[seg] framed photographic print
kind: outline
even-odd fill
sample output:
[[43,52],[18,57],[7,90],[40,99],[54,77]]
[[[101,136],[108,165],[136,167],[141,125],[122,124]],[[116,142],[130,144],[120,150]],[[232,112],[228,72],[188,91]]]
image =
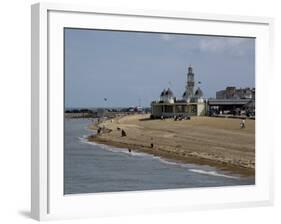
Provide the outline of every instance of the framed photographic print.
[[272,118],[268,115],[272,69],[271,60],[273,19],[263,18],[178,12],[97,9],[90,7],[41,3],[32,6],[32,197],[32,217],[39,220],[69,218],[106,216],[212,208],[254,206],[271,204],[273,199],[272,140],[268,130]]

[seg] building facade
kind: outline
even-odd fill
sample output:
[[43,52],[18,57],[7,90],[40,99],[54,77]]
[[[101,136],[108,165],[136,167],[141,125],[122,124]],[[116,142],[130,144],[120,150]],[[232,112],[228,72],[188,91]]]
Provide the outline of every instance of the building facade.
[[250,87],[244,88],[239,88],[239,89],[235,87],[231,86],[232,87],[228,87],[224,90],[221,90],[216,92],[216,99],[254,99],[255,97],[255,88],[248,88]]
[[177,99],[170,88],[165,89],[161,92],[159,101],[153,101],[151,104],[151,116],[154,118],[164,118],[178,116],[184,116],[182,117],[191,116],[205,116],[207,113],[207,101],[203,97],[203,91],[198,87],[194,92],[195,84],[195,75],[191,66],[189,66],[187,76],[185,90],[183,94],[181,99]]

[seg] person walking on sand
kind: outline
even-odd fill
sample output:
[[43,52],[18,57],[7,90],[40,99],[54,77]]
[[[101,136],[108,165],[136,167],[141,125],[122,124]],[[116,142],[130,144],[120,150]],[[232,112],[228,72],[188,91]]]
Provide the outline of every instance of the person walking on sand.
[[245,119],[242,119],[240,123],[240,128],[245,128]]
[[122,129],[121,133],[121,137],[126,137],[127,136],[126,132]]

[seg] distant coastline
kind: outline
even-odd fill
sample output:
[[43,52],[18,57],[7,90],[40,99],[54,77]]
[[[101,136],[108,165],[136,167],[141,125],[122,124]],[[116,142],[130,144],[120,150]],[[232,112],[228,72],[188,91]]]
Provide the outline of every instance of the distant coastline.
[[[251,176],[255,175],[255,120],[246,120],[246,129],[240,129],[238,119],[229,118],[225,119],[218,119],[210,117],[194,117],[190,120],[174,121],[173,119],[159,120],[149,120],[149,114],[135,114],[109,119],[90,126],[90,128],[96,130],[100,129],[99,134],[89,136],[88,140],[98,143],[127,149],[140,151],[162,157],[167,159],[179,161],[185,163],[193,163],[203,165],[211,165],[230,172],[247,176]],[[122,129],[127,135],[122,137]]]

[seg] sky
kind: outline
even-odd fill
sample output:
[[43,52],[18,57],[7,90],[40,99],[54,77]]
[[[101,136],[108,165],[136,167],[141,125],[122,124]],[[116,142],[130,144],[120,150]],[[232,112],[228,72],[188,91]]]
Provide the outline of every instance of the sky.
[[206,98],[215,97],[217,91],[224,89],[228,86],[235,86],[239,88],[255,87],[255,38],[192,35],[182,34],[172,34],[116,31],[65,28],[64,40],[65,44],[64,54],[65,72],[65,107],[124,107],[140,105],[144,107],[149,106],[152,100],[159,100],[160,94],[164,88],[170,88],[177,99],[181,99],[182,95],[185,90],[188,66],[192,65],[195,76],[195,90],[199,85]]

